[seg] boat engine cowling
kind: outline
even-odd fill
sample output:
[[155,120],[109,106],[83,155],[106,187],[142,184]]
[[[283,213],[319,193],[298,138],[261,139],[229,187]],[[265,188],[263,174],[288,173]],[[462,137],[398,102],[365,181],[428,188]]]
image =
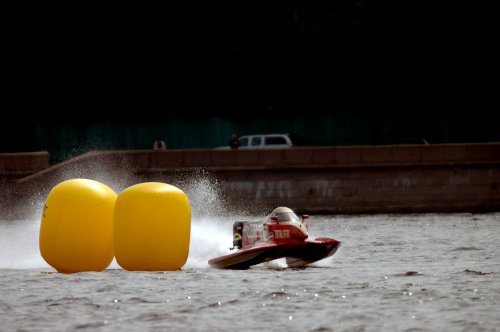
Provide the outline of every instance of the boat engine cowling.
[[233,248],[241,248],[242,246],[242,236],[243,226],[243,222],[239,221],[235,221],[233,225]]

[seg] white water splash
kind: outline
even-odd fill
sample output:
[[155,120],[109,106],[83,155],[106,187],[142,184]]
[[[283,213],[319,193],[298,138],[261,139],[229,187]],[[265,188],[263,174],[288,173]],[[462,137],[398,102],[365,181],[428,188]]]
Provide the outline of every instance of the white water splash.
[[32,220],[31,222],[15,223],[2,221],[0,224],[0,269],[21,269],[44,268],[49,266],[42,258],[39,251],[39,221]]
[[[249,218],[245,216],[230,215],[224,208],[224,201],[220,194],[218,183],[209,177],[201,173],[196,176],[184,179],[178,187],[186,193],[190,202],[192,216],[189,255],[184,268],[208,268],[208,259],[228,253],[232,244],[232,225],[234,221]],[[13,221],[0,221],[0,269],[17,269],[52,268],[42,259],[39,248],[39,235],[41,219],[41,212],[45,199],[38,196],[30,198],[29,204],[37,204],[37,210],[35,215],[27,220]],[[117,269],[121,268],[114,259],[107,269]],[[113,182],[110,187],[121,187]],[[100,182],[108,185],[105,180]]]

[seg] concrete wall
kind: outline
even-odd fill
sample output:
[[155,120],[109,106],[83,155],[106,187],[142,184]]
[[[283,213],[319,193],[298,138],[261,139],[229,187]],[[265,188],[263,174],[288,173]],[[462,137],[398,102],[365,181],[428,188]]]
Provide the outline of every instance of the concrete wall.
[[50,167],[50,160],[49,153],[45,151],[40,152],[20,153],[0,153],[0,179],[6,179],[21,178],[41,171]]
[[288,206],[297,210],[321,213],[406,213],[411,212],[500,211],[500,143],[479,144],[411,145],[300,148],[268,150],[234,150],[96,151],[85,154],[16,181],[9,186],[9,197],[20,202],[25,192],[36,192],[43,198],[55,184],[66,179],[77,177],[85,177],[111,184],[115,190],[119,191],[135,183],[146,181],[161,181],[182,187],[188,177],[203,175],[215,180],[220,186],[221,195],[227,205],[251,211],[258,209],[271,209],[278,205]]

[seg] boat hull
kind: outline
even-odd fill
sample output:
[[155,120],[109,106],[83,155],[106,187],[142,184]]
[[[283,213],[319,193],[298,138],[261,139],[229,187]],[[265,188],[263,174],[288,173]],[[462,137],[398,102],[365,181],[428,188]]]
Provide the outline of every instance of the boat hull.
[[302,267],[330,256],[334,254],[340,246],[340,242],[334,239],[326,238],[318,238],[313,241],[304,240],[290,241],[278,243],[272,242],[257,244],[248,248],[239,250],[234,253],[208,260],[209,265],[216,268],[229,269],[247,269],[251,266],[265,262],[281,258],[286,258],[288,267]]

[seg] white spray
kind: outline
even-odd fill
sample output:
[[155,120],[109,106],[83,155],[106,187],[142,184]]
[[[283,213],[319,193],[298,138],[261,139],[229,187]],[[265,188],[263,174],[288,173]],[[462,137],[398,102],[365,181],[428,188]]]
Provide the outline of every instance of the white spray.
[[[234,221],[239,220],[252,219],[243,213],[238,215],[228,212],[224,205],[224,199],[220,193],[218,182],[206,174],[200,173],[190,178],[186,178],[177,186],[184,191],[188,197],[190,203],[192,216],[190,244],[188,260],[183,268],[208,268],[208,259],[228,253],[232,244],[232,225]],[[0,269],[53,269],[42,259],[39,248],[39,234],[42,208],[45,198],[37,198],[36,206],[40,206],[33,217],[22,220],[13,221],[7,220],[0,220]],[[121,269],[114,259],[108,269]],[[112,188],[116,187],[121,188],[122,184],[114,186],[104,180],[100,180]]]

